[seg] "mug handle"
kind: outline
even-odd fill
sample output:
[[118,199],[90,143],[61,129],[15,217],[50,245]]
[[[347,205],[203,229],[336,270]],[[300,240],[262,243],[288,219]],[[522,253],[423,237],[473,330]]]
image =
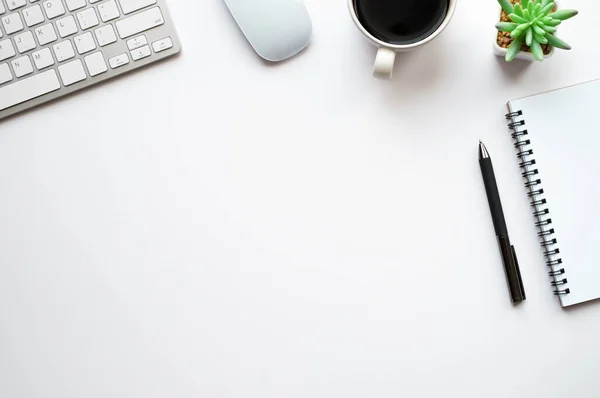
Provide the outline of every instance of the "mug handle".
[[377,78],[389,80],[392,76],[395,60],[396,52],[388,48],[380,47],[377,53],[374,66],[373,75]]

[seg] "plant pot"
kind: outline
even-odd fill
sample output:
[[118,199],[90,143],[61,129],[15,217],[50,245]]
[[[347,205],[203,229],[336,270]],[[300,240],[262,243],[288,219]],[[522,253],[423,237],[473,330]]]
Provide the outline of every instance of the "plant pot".
[[[505,58],[508,50],[509,49],[501,47],[498,43],[497,34],[498,36],[498,30],[495,30],[496,35],[493,44],[493,50],[495,55],[500,57]],[[515,59],[532,62],[537,60],[531,52],[521,51],[517,55]],[[549,58],[553,56],[555,51],[554,47],[550,46],[550,50],[549,53],[544,55],[544,60]],[[502,13],[502,9],[503,8],[499,7],[499,17]],[[558,2],[555,2],[556,6],[556,9],[559,9]]]

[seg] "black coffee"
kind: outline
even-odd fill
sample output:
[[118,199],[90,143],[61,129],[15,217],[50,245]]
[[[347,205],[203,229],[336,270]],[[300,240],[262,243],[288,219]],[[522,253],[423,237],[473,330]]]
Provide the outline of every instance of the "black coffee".
[[428,37],[436,31],[445,19],[449,5],[449,0],[354,0],[354,7],[359,20],[366,30],[375,37],[387,43],[398,45],[405,45],[420,41]]

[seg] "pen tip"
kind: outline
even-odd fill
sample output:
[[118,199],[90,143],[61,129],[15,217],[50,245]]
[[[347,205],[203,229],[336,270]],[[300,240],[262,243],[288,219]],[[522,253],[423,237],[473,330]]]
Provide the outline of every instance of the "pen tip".
[[480,139],[479,152],[479,158],[482,159],[488,158],[490,157],[486,147],[485,146],[481,140]]

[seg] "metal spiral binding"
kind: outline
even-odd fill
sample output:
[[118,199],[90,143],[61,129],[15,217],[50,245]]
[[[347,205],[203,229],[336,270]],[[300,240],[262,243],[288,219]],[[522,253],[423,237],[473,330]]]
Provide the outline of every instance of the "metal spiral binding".
[[534,153],[533,149],[530,149],[531,141],[527,138],[528,134],[527,130],[523,128],[526,124],[522,110],[507,113],[506,118],[509,122],[508,127],[512,131],[511,136],[515,141],[514,147],[518,151],[517,156],[520,161],[519,166],[522,171],[521,175],[526,181],[524,184],[528,191],[528,196],[531,201],[530,203],[534,210],[532,215],[536,218],[535,226],[539,228],[538,236],[540,239],[540,244],[544,251],[543,253],[547,259],[546,264],[549,268],[548,276],[552,278],[551,285],[555,296],[565,295],[570,293],[570,289],[566,287],[568,280],[565,276],[566,272],[562,265],[562,258],[560,258],[560,252],[557,239],[553,237],[555,233],[550,216],[550,210],[546,207],[547,201],[543,196],[545,191],[541,188],[542,180],[538,178],[539,171],[536,167],[536,161],[533,157]]

